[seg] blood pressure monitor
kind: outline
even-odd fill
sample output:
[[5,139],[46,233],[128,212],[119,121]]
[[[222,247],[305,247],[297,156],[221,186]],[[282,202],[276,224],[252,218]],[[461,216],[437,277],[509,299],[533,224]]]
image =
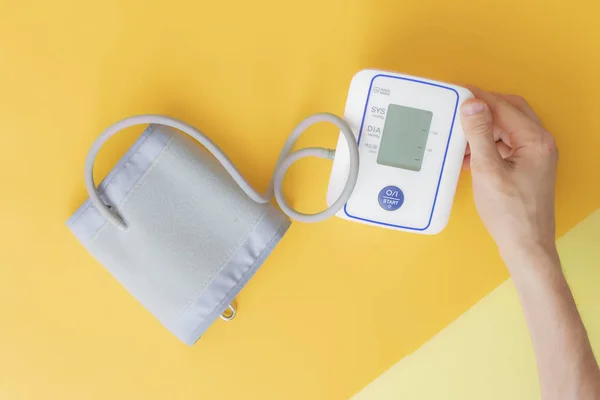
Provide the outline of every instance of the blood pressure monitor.
[[[356,185],[349,199],[337,215],[342,218],[376,226],[419,233],[434,234],[444,229],[448,221],[455,193],[466,145],[466,140],[460,124],[459,109],[462,102],[474,96],[466,89],[458,86],[400,74],[375,70],[363,70],[355,75],[351,83],[344,115],[356,138],[359,150],[359,170]],[[341,134],[338,142],[327,195],[329,206],[338,198],[344,187],[348,175],[350,163],[348,145]]]

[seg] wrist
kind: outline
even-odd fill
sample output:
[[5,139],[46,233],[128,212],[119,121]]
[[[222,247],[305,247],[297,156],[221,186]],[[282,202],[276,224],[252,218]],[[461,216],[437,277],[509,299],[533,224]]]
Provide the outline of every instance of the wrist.
[[524,274],[528,275],[540,273],[561,272],[560,260],[556,246],[554,242],[548,243],[522,243],[513,246],[499,247],[500,254],[513,278],[518,278]]

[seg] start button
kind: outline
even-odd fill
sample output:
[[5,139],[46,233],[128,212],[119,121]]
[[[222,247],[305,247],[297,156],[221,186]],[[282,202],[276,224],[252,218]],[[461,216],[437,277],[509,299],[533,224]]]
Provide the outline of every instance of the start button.
[[394,211],[400,208],[404,201],[404,195],[401,189],[395,186],[386,186],[379,192],[378,199],[379,204],[384,210],[389,211]]

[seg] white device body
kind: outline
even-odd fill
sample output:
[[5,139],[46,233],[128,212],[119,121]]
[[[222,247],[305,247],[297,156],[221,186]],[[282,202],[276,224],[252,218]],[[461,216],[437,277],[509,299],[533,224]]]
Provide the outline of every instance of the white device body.
[[[353,77],[350,87],[344,116],[357,139],[360,163],[357,183],[347,203],[336,215],[349,220],[386,228],[428,234],[434,234],[443,230],[448,222],[465,151],[466,141],[460,122],[459,109],[461,103],[474,96],[466,88],[426,79],[376,70],[362,70]],[[382,165],[380,152],[382,139],[393,128],[397,131],[406,130],[413,138],[410,143],[414,150],[408,150],[410,169],[394,166]],[[341,134],[338,141],[327,194],[327,202],[330,206],[337,199],[345,184],[349,168],[348,146]],[[409,123],[407,127],[402,127],[402,115],[414,115],[418,121]],[[394,133],[389,133],[389,142],[397,147],[404,140]],[[394,149],[386,148],[387,158],[393,157]],[[395,112],[393,122],[387,120],[391,111]],[[431,121],[427,132],[427,121]]]

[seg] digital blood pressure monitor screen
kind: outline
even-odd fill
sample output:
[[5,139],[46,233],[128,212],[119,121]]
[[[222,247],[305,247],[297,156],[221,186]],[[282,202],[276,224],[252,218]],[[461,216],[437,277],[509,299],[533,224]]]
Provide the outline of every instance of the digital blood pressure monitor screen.
[[433,112],[394,104],[389,104],[378,155],[377,160],[377,164],[420,172],[422,165],[427,141],[432,121]]

